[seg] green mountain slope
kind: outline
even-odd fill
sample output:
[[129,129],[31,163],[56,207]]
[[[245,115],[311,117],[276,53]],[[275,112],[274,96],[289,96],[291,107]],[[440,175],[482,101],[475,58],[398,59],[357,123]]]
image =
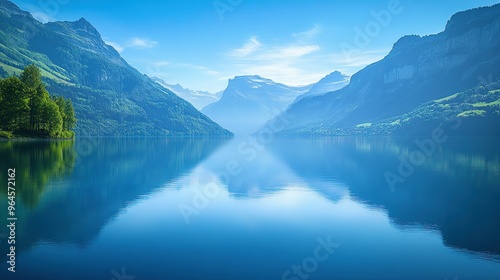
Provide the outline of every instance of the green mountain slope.
[[17,6],[6,0],[0,0],[0,70],[0,76],[4,77],[14,74],[19,74],[26,65],[33,63],[41,68],[44,80],[50,93],[63,96],[73,101],[78,122],[75,130],[77,135],[122,136],[189,135],[232,135],[229,131],[225,130],[198,111],[190,104],[156,83],[130,66],[112,47],[105,44],[97,30],[83,18],[75,22],[55,22],[43,24],[37,21],[28,13],[20,10]]
[[418,136],[431,136],[434,130],[439,128],[449,136],[461,135],[474,136],[496,136],[500,135],[500,128],[498,125],[500,122],[500,81],[486,86],[481,86],[457,93],[444,98],[428,102],[409,112],[399,116],[372,123],[361,124],[351,129],[331,131],[329,133],[344,134],[379,135]]

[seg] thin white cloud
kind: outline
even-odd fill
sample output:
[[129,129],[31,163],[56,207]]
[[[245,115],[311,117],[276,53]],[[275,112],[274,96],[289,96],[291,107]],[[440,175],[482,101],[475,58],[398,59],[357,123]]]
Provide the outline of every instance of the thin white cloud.
[[135,37],[131,39],[128,45],[129,47],[144,48],[153,48],[158,46],[158,42],[152,40],[136,37]]
[[209,75],[213,75],[213,76],[221,74],[217,71],[216,71],[204,66],[197,65],[186,63],[178,63],[171,66],[176,67],[183,67],[192,69],[197,70],[205,74]]
[[[317,45],[303,42],[304,36],[301,36],[301,42],[295,41],[289,44],[279,45],[264,45],[258,40],[256,36],[251,36],[243,46],[243,47],[232,50],[226,53],[227,56],[235,59],[250,60],[260,60],[289,59],[293,59],[301,57],[317,51],[321,48]],[[320,32],[315,29],[304,32],[308,34]],[[296,33],[292,36],[295,37]]]
[[158,61],[160,62],[156,62],[153,64],[157,67],[163,67],[169,65],[171,65],[171,63],[167,61]]
[[295,33],[291,36],[301,41],[308,41],[312,39],[321,32],[321,29],[319,25],[314,25],[312,28],[306,31],[297,33]]
[[316,82],[321,78],[325,76],[325,71],[311,71],[310,62],[315,60],[321,49],[319,45],[310,42],[313,37],[320,32],[319,26],[316,26],[311,29],[297,34],[292,34],[293,41],[283,44],[270,44],[259,41],[255,35],[251,37],[240,47],[226,52],[226,58],[228,59],[231,70],[230,71],[237,75],[260,75],[288,85],[301,85]]
[[159,61],[150,64],[146,69],[147,75],[154,76],[168,76],[171,72],[175,72],[177,69],[184,68],[195,70],[202,74],[206,75],[215,76],[220,75],[220,72],[214,70],[204,66],[197,65],[186,63],[173,63],[166,61]]
[[309,71],[305,70],[299,66],[295,66],[291,64],[287,63],[273,63],[275,64],[259,65],[253,66],[249,66],[242,70],[240,75],[253,75],[257,74],[264,77],[269,78],[277,82],[280,82],[292,86],[307,85],[318,81],[325,76],[329,72],[313,71]]
[[258,40],[256,36],[253,36],[240,48],[235,49],[230,52],[229,53],[230,56],[239,57],[244,57],[249,55],[257,51],[262,45]]
[[151,40],[137,37],[133,37],[123,44],[112,41],[106,40],[106,44],[107,44],[111,46],[121,54],[122,53],[128,49],[147,49],[154,48],[158,46],[158,42]]
[[225,78],[236,75],[258,75],[292,86],[308,84],[316,82],[328,74],[336,70],[342,71],[345,74],[351,75],[364,67],[381,59],[388,53],[388,50],[360,50],[354,53],[346,55],[340,51],[336,53],[329,52],[314,41],[321,32],[320,26],[316,25],[310,29],[303,32],[292,34],[290,42],[279,44],[265,42],[257,40],[257,37],[253,36],[244,43],[242,47],[231,50],[225,53],[229,67],[228,71],[220,76]]
[[386,56],[390,51],[385,49],[381,49],[379,50],[374,50],[358,51],[352,54],[346,54],[342,52],[330,55],[329,60],[346,68],[357,68],[369,65],[380,60]]
[[254,59],[265,61],[272,60],[287,60],[298,59],[307,55],[315,52],[321,49],[318,45],[290,45],[288,46],[280,46],[273,48],[267,50],[254,57]]

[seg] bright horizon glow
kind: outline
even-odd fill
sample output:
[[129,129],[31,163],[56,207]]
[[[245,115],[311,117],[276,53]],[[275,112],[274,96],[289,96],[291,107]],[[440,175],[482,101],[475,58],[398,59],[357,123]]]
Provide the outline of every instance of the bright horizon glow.
[[277,1],[252,0],[132,1],[60,0],[47,1],[29,0],[13,0],[22,9],[31,12],[34,17],[42,22],[63,20],[75,21],[83,17],[96,27],[105,42],[115,48],[127,62],[142,73],[160,78],[171,84],[179,84],[189,89],[216,92],[224,90],[230,77],[244,75],[258,75],[291,86],[307,85],[316,82],[333,71],[338,70],[347,75],[351,75],[386,56],[396,41],[404,35],[416,34],[421,36],[433,34],[443,31],[447,21],[454,13],[476,7],[497,4],[493,0],[461,1],[440,1],[383,0],[361,1],[303,0]]

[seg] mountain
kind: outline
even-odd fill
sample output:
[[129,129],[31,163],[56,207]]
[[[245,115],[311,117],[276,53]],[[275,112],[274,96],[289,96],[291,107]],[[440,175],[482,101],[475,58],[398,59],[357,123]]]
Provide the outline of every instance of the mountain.
[[[423,104],[475,88],[480,84],[487,86],[497,81],[500,77],[500,3],[492,6],[478,8],[458,13],[452,16],[442,33],[422,37],[414,35],[404,37],[395,43],[389,54],[381,60],[368,66],[351,77],[350,84],[343,89],[320,96],[307,97],[292,105],[286,113],[289,116],[294,116],[285,127],[276,132],[283,134],[350,134],[356,128],[391,119],[396,119],[415,110]],[[475,116],[469,114],[466,121],[471,121],[473,117],[482,117],[481,113]]]
[[83,18],[74,22],[52,22],[44,24],[36,20],[27,12],[21,10],[10,1],[0,0],[0,67],[2,76],[17,74],[27,65],[34,63],[41,68],[47,88],[51,94],[63,96],[72,100],[78,120],[76,130],[77,135],[123,136],[133,135],[137,136],[156,135],[232,135],[225,130],[198,111],[190,104],[156,83],[132,67],[110,46],[105,44],[97,30]]
[[345,75],[338,71],[335,71],[330,74],[326,76],[317,83],[313,85],[311,89],[307,92],[301,95],[296,99],[294,103],[299,101],[306,97],[316,96],[324,94],[338,90],[344,87],[349,84],[350,77]]
[[487,85],[486,87],[481,86],[451,95],[441,99],[431,101],[423,104],[411,111],[402,115],[376,122],[363,124],[357,126],[349,131],[343,131],[349,134],[378,135],[399,135],[410,136],[429,135],[438,127],[445,131],[447,136],[459,136],[463,135],[478,136],[496,136],[500,135],[500,128],[498,125],[500,122],[500,82],[495,82]]
[[202,112],[226,128],[237,134],[241,134],[254,132],[266,122],[280,113],[300,95],[308,91],[311,86],[299,87],[290,87],[259,76],[238,76],[233,79],[229,80],[228,86],[224,92],[222,97],[219,101],[204,108]]
[[164,87],[177,95],[190,103],[199,110],[201,110],[208,105],[217,102],[222,96],[222,92],[212,93],[205,91],[199,91],[183,88],[180,84],[172,85],[167,83],[160,78],[156,77],[151,77],[151,79]]

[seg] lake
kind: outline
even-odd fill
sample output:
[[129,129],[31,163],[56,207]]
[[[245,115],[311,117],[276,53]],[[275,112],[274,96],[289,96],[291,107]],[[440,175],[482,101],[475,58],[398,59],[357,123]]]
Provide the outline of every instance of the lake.
[[[499,139],[450,138],[439,144],[426,139],[409,139],[338,137],[269,139],[265,143],[252,138],[229,139],[179,138],[81,138],[74,141],[26,141],[0,142],[0,221],[0,275],[0,279],[111,279],[115,280],[186,279],[448,279],[500,279],[500,158]],[[15,168],[16,196],[15,273],[9,272],[7,181],[9,168]]]

